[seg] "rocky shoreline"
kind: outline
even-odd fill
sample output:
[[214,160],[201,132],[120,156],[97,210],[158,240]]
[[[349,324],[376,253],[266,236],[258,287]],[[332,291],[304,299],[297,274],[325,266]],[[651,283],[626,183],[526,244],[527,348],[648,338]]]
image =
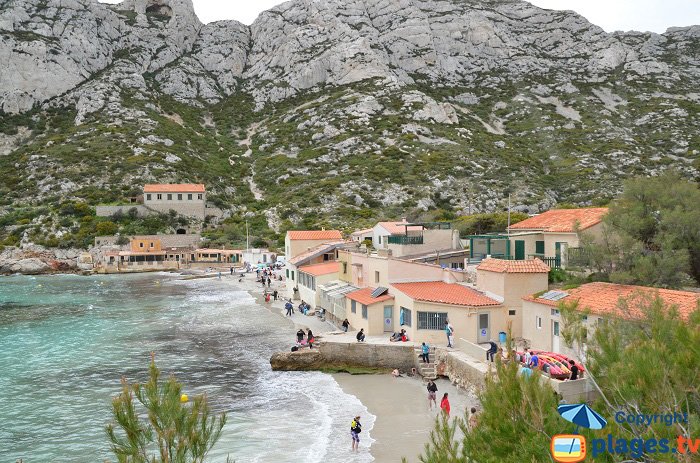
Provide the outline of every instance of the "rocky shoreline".
[[25,248],[7,247],[0,252],[0,275],[7,275],[15,274],[34,275],[64,273],[88,273],[92,271],[92,264],[80,264],[80,258],[86,251],[75,249],[52,249],[39,246],[30,246]]

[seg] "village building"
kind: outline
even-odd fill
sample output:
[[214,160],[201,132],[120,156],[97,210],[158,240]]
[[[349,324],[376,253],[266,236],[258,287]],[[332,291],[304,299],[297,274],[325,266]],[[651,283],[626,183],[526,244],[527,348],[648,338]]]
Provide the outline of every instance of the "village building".
[[270,265],[276,263],[276,254],[268,249],[256,248],[253,248],[242,251],[242,260],[245,264],[249,264],[251,267],[255,267],[259,264],[268,264]]
[[[506,312],[506,320],[510,325],[513,338],[518,338],[522,336],[523,313],[523,297],[541,291],[546,291],[548,287],[548,277],[550,268],[539,259],[526,260],[520,261],[488,258],[482,261],[476,268],[476,288],[486,294],[496,295],[501,300]],[[492,323],[486,315],[481,315],[484,319],[480,321],[480,329],[492,327]]]
[[472,235],[468,237],[470,244],[470,261],[478,263],[483,259],[489,257],[507,259],[524,260],[538,257],[551,267],[558,268],[566,268],[569,254],[571,250],[578,249],[581,243],[581,231],[592,235],[594,239],[602,236],[603,218],[607,213],[607,208],[583,208],[581,209],[554,209],[535,216],[510,226],[505,234]]
[[355,242],[362,244],[366,241],[372,241],[374,234],[374,228],[365,229],[356,231],[350,234],[350,239]]
[[561,312],[561,304],[576,304],[576,310],[585,311],[584,322],[589,336],[593,333],[598,325],[614,318],[634,320],[644,318],[641,307],[658,297],[666,304],[674,306],[682,318],[687,319],[698,306],[700,299],[700,293],[693,292],[599,282],[593,282],[568,290],[555,290],[537,293],[523,298],[523,338],[529,341],[532,348],[555,352],[575,357],[586,353],[575,352],[571,346],[567,346],[562,337],[562,331],[565,327]]
[[233,250],[219,249],[203,248],[194,250],[194,257],[191,261],[200,264],[240,264],[242,261],[242,256],[243,254],[241,250]]
[[286,288],[287,292],[286,297],[300,300],[298,281],[298,267],[320,263],[330,262],[336,260],[336,250],[348,244],[343,238],[341,232],[337,230],[308,230],[304,231],[288,231],[285,237],[285,273],[287,280]]
[[[410,223],[403,219],[397,222],[379,222],[372,228],[372,245],[375,249],[389,251],[393,257],[400,257],[440,251],[445,251],[461,249],[458,230],[453,230],[449,222]],[[366,237],[366,230],[362,230],[358,235]]]
[[313,308],[321,307],[319,287],[332,281],[337,280],[338,276],[339,263],[335,260],[327,262],[305,265],[298,267],[296,276],[297,280],[298,298],[307,303]]

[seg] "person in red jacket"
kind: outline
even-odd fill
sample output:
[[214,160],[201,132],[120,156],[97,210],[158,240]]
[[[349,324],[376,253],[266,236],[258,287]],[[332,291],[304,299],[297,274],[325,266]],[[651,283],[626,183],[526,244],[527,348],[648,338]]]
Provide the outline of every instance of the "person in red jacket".
[[448,397],[448,393],[444,393],[443,397],[441,401],[441,405],[440,406],[444,413],[448,416],[450,415],[450,405]]

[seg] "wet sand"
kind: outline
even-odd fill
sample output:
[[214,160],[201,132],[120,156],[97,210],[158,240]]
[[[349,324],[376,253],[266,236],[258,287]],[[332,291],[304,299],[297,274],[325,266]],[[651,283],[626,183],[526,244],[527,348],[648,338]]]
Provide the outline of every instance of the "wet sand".
[[[373,429],[369,430],[370,437],[375,440],[369,450],[377,462],[400,462],[402,457],[406,457],[408,462],[417,462],[424,449],[439,412],[439,404],[444,392],[448,392],[451,406],[451,416],[462,416],[466,408],[477,405],[477,400],[466,391],[456,388],[447,380],[436,380],[438,391],[437,395],[438,409],[428,410],[427,390],[420,378],[403,377],[395,378],[390,375],[364,375],[334,374],[333,376],[345,392],[354,395],[367,407],[369,412],[377,417]],[[350,447],[350,438],[348,430],[348,447]]]

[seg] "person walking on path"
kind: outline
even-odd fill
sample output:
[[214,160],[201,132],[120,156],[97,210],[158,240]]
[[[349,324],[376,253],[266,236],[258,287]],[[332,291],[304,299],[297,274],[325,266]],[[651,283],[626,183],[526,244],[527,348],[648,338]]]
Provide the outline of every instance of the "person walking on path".
[[315,340],[311,329],[309,328],[307,332],[307,342],[308,344],[310,349],[314,348],[313,347],[313,343]]
[[360,440],[359,434],[361,433],[361,429],[360,416],[356,416],[351,423],[352,450],[356,452],[358,451],[359,444]]
[[230,275],[233,276],[234,270],[234,268],[232,267],[230,267]]
[[273,297],[274,301],[277,301],[278,297],[278,292],[279,291],[275,290],[273,292]]
[[346,334],[349,328],[349,321],[346,319],[345,318],[341,325],[343,330]]
[[430,346],[424,342],[423,341],[421,348],[422,350],[421,355],[424,363],[429,363],[429,354]]
[[444,393],[443,397],[441,401],[440,407],[445,414],[449,417],[450,413],[450,405],[448,397],[448,392]]
[[300,328],[297,333],[297,342],[300,343],[303,341],[305,334],[303,330],[303,329]]
[[470,411],[470,415],[468,421],[468,430],[473,431],[476,427],[478,423],[477,409],[473,406]]
[[432,379],[429,381],[427,386],[428,394],[429,409],[432,410],[433,406],[434,405],[436,409],[437,408],[436,397],[436,393],[438,389],[436,385]]
[[494,354],[497,352],[498,348],[496,344],[493,340],[490,340],[489,343],[490,347],[489,348],[486,352],[486,360],[492,362],[494,362]]
[[447,347],[449,348],[453,347],[452,344],[452,337],[454,330],[452,326],[450,325],[448,321],[445,321],[444,330],[445,331],[448,343]]
[[285,304],[286,314],[284,315],[292,317],[293,304],[290,302],[288,300]]
[[358,342],[364,342],[365,338],[364,330],[363,328],[357,333],[356,338]]

